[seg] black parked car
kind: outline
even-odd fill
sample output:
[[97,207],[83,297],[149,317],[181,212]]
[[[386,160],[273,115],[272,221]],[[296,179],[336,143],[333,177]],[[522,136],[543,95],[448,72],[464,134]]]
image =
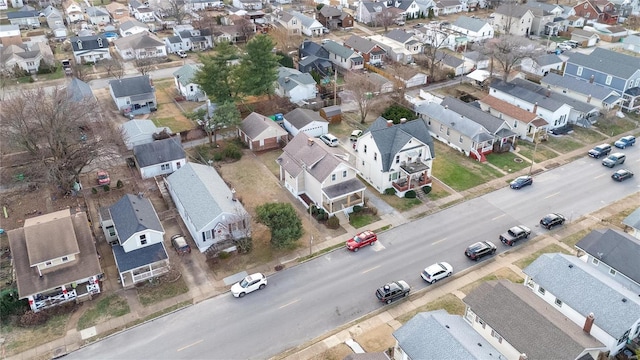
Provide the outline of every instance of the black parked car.
[[589,149],[588,155],[591,157],[596,158],[596,159],[607,155],[611,152],[612,148],[610,144],[602,144],[597,146],[590,150]]
[[547,229],[551,230],[550,229],[558,225],[561,225],[565,222],[566,218],[562,215],[558,213],[550,213],[545,216],[540,220],[540,224]]
[[622,169],[618,170],[613,174],[611,176],[612,179],[619,182],[632,178],[634,175],[634,173],[627,169]]
[[510,184],[511,189],[520,189],[525,186],[532,185],[533,181],[532,177],[528,175],[524,175],[516,178]]
[[410,291],[410,286],[406,282],[402,280],[392,282],[388,283],[376,290],[376,296],[379,300],[388,304],[397,299],[402,297],[406,297]]
[[469,258],[476,261],[485,256],[491,255],[496,252],[496,246],[492,242],[488,241],[483,241],[472,244],[465,251],[465,255]]

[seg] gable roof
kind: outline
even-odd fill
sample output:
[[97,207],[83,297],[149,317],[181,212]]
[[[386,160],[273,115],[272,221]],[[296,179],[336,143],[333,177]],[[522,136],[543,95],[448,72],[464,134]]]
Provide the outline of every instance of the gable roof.
[[574,246],[579,249],[596,258],[627,277],[640,284],[640,261],[637,261],[640,253],[640,240],[626,233],[612,229],[598,229],[592,231]]
[[87,7],[85,11],[88,15],[92,17],[95,16],[107,16],[109,15],[106,9],[103,9],[99,7]]
[[[369,53],[377,47],[376,43],[368,39],[355,35],[351,35],[344,43],[344,45],[349,47],[361,53],[365,54]],[[380,49],[379,52],[384,54],[384,50]]]
[[171,138],[166,138],[168,139],[157,140],[150,143],[142,144],[134,146],[133,153],[140,168],[187,158],[185,152],[178,140]]
[[40,13],[39,11],[33,10],[24,11],[20,10],[20,11],[7,12],[7,17],[10,21],[12,19],[31,18],[35,18],[39,17]]
[[453,68],[457,68],[462,65],[464,64],[464,60],[461,59],[455,56],[440,50],[436,50],[435,58],[443,64],[444,64]]
[[434,119],[448,127],[453,128],[460,133],[477,143],[492,140],[493,136],[488,130],[478,123],[466,117],[462,117],[454,111],[444,107],[445,106],[435,103],[429,102],[429,103],[418,105],[415,111]]
[[[637,72],[639,71],[638,63],[640,58],[618,52],[613,51],[597,47],[588,55],[577,53],[572,53],[566,63],[571,63],[624,79],[628,79]],[[611,66],[611,64],[615,64],[615,66]]]
[[429,147],[432,158],[435,158],[435,149],[432,138],[425,123],[422,119],[418,119],[399,124],[388,126],[387,119],[379,116],[374,122],[364,133],[370,132],[377,147],[380,152],[382,167],[382,172],[387,172],[391,167],[395,156],[408,142],[414,138],[421,142]]
[[23,227],[29,262],[32,266],[41,263],[68,255],[79,253],[79,249],[69,210],[62,210],[32,218],[26,219]]
[[581,79],[570,76],[564,76],[554,73],[549,73],[540,80],[542,85],[550,85],[565,88],[584,95],[590,95],[596,99],[603,100],[615,93],[620,98],[620,94],[611,89],[596,83],[591,83],[586,80]]
[[159,242],[139,248],[134,251],[125,252],[123,247],[120,245],[116,245],[112,246],[112,249],[116,263],[119,272],[123,272],[135,269],[145,265],[151,264],[169,258],[163,243]]
[[187,214],[197,230],[202,229],[217,217],[224,213],[232,215],[246,216],[247,212],[239,201],[233,201],[233,194],[227,185],[214,168],[210,166],[189,162],[166,178],[168,184]]
[[562,104],[567,104],[576,110],[586,113],[591,112],[598,109],[597,106],[570,97],[561,93],[553,92],[550,91],[545,87],[528,80],[520,78],[513,79],[512,83],[520,87],[539,95],[544,95],[546,98],[551,99]]
[[347,164],[337,157],[337,149],[330,148],[321,141],[312,138],[304,132],[299,132],[285,147],[282,154],[277,161],[284,170],[295,177],[302,173],[305,170],[313,177],[320,182],[325,181],[330,174],[341,164]]
[[624,219],[623,218],[622,224],[631,227],[635,229],[640,230],[640,208],[638,208],[630,214]]
[[132,35],[121,37],[113,41],[114,45],[118,48],[123,50],[128,48],[137,49],[142,49],[162,47],[166,45],[151,33],[147,32],[141,32]]
[[309,109],[296,108],[284,115],[284,118],[292,125],[297,129],[301,129],[307,125],[315,121],[326,123],[328,122],[318,114],[318,113]]
[[148,28],[148,26],[139,21],[135,19],[131,19],[124,22],[120,25],[120,30],[124,32],[135,27],[141,27],[149,29]]
[[525,123],[529,123],[537,118],[538,118],[537,114],[533,113],[490,95],[487,95],[478,102],[483,103],[496,110],[506,115]]
[[151,202],[148,198],[138,196],[130,194],[126,194],[118,201],[109,207],[109,211],[121,243],[122,244],[138,233],[150,230],[165,233],[157,214]]
[[331,40],[324,42],[323,47],[331,53],[335,54],[340,57],[346,59],[347,59],[354,55],[356,53],[352,49],[344,46],[334,41]]
[[405,43],[410,40],[413,36],[413,34],[400,29],[394,29],[383,35],[388,38],[404,44]]
[[297,18],[299,20],[303,27],[309,28],[318,27],[322,27],[324,26],[315,19],[307,16],[297,11],[290,11],[290,14]]
[[253,112],[243,119],[240,126],[243,132],[252,139],[256,138],[261,134],[268,129],[271,129],[271,134],[278,137],[280,136],[287,135],[287,131],[282,128],[272,119],[258,113]]
[[563,61],[559,56],[554,53],[550,53],[552,54],[544,54],[537,57],[534,60],[538,65],[543,66],[556,64],[564,62]]
[[531,12],[530,8],[523,5],[518,5],[504,4],[506,5],[501,5],[495,10],[495,14],[498,14],[511,17],[518,18],[522,18],[527,12]]
[[342,11],[335,7],[326,5],[322,7],[319,12],[323,17],[328,18],[334,17],[342,15]]
[[483,28],[488,23],[482,20],[465,16],[459,16],[452,24],[452,25],[475,32],[477,32]]
[[496,134],[500,129],[504,125],[505,121],[494,116],[487,112],[483,111],[478,107],[471,105],[453,97],[448,96],[443,99],[440,105],[447,107],[451,110],[481,125],[491,133]]
[[78,102],[95,101],[95,96],[92,91],[90,85],[75,77],[73,77],[70,81],[66,88],[68,96],[70,97],[72,101]]
[[187,63],[174,72],[173,75],[178,81],[181,85],[186,86],[194,82],[195,74],[201,69],[203,65],[201,64],[197,64]]
[[152,134],[167,130],[168,134],[172,131],[167,127],[156,127],[152,120],[142,119],[134,119],[126,122],[121,125],[122,132],[126,142],[133,140],[137,137],[141,135],[149,135],[150,140],[153,141]]
[[611,281],[608,275],[600,272],[576,257],[558,253],[542,255],[522,271],[534,281],[568,306],[586,318],[592,312],[595,316],[594,324],[618,340],[640,317],[640,304],[637,295],[617,282]]
[[549,304],[536,295],[528,288],[520,284],[515,284],[505,280],[483,282],[462,300],[480,318],[519,352],[526,353],[528,358],[535,359],[542,359],[573,360],[586,349],[601,348],[605,346],[590,335],[583,332],[582,328],[568,319],[560,312],[553,309],[548,309]]
[[153,93],[153,87],[151,86],[150,79],[148,75],[143,75],[134,77],[111,80],[109,84],[116,98],[138,95],[143,94]]
[[307,73],[303,73],[295,69],[280,66],[278,69],[278,82],[281,87],[290,90],[300,85],[315,85],[316,83],[311,74]]
[[565,104],[550,96],[548,97],[543,94],[540,94],[520,86],[515,81],[507,82],[498,79],[494,79],[490,86],[492,88],[502,92],[507,93],[517,98],[525,101],[533,105],[537,103],[541,107],[553,111],[557,110]]
[[[444,310],[438,310],[427,312],[421,312],[417,314],[392,334],[405,354],[411,359],[489,359],[493,358],[498,359],[501,354],[477,332],[459,315],[450,315]],[[432,346],[425,346],[425,344],[435,344]]]
[[[103,34],[88,36],[81,36],[69,38],[74,52],[92,50],[100,49],[108,51],[109,49],[109,45],[107,37]],[[79,41],[82,46],[81,49],[78,45]]]

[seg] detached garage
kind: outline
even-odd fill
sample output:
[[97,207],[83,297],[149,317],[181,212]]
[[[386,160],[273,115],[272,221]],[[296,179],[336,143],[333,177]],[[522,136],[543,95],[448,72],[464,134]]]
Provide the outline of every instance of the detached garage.
[[252,112],[242,122],[238,130],[238,134],[244,143],[253,151],[259,151],[277,148],[287,143],[288,133],[273,120],[258,113]]
[[318,137],[321,135],[328,133],[328,121],[322,118],[318,112],[306,109],[298,108],[284,115],[284,127],[294,137],[301,131],[312,137]]

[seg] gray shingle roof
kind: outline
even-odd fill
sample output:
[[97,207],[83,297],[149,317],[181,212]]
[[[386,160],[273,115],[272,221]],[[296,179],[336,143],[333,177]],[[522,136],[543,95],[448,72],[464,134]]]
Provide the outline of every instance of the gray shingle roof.
[[109,211],[121,243],[122,244],[128,240],[137,233],[149,230],[154,230],[163,233],[165,233],[156,212],[151,202],[148,198],[140,197],[130,194],[126,194],[117,202],[109,207]]
[[344,45],[349,47],[363,54],[369,53],[371,51],[378,45],[374,42],[365,38],[355,35],[351,35],[344,43]]
[[299,132],[287,145],[283,150],[283,154],[278,158],[278,163],[289,173],[293,176],[299,175],[302,171],[304,166],[311,176],[312,176],[320,182],[326,181],[327,177],[344,161],[335,156],[335,152],[339,151],[325,145],[322,141],[315,139],[309,142],[310,138],[305,132]]
[[178,78],[179,83],[185,86],[189,84],[194,82],[195,75],[202,66],[202,64],[195,64],[187,63],[174,72],[173,76]]
[[307,73],[303,73],[295,69],[284,67],[278,67],[278,82],[281,87],[290,90],[300,85],[311,85],[316,83],[311,74]]
[[[70,40],[74,52],[91,50],[100,49],[108,50],[109,46],[108,40],[104,34],[98,34],[100,35],[88,36],[71,37]],[[79,40],[82,47],[81,49],[78,45]],[[97,40],[100,38],[101,42]]]
[[519,352],[526,353],[528,358],[535,359],[573,360],[587,348],[600,348],[604,345],[591,336],[584,333],[581,327],[572,322],[559,312],[549,308],[549,304],[535,294],[528,288],[520,284],[515,284],[506,280],[485,282],[469,293],[463,300],[477,316],[481,319]]
[[151,48],[164,47],[165,44],[157,38],[153,34],[146,32],[141,32],[132,35],[121,37],[113,41],[117,48],[121,50],[125,50],[129,48],[134,49],[146,49]]
[[29,18],[35,18],[39,17],[40,13],[39,11],[33,10],[31,11],[17,11],[9,12],[7,13],[7,17],[10,21],[12,19]]
[[317,112],[307,109],[297,108],[284,115],[284,118],[292,125],[297,129],[301,129],[307,125],[315,121],[326,123],[327,121],[323,118]]
[[319,12],[320,14],[326,18],[336,17],[341,15],[342,11],[335,7],[326,5],[322,7],[322,8]]
[[151,85],[150,80],[148,75],[112,80],[108,83],[117,99],[118,98],[143,94],[153,93],[153,89]]
[[552,54],[546,54],[539,56],[535,58],[535,61],[538,65],[543,66],[561,63],[563,62],[563,60],[555,54],[551,53]]
[[441,102],[441,106],[447,107],[451,110],[481,125],[491,133],[496,134],[500,128],[504,125],[505,121],[494,116],[487,112],[482,111],[480,108],[473,106],[458,99],[451,97],[447,97]]
[[640,261],[637,260],[640,253],[640,240],[630,235],[614,229],[598,229],[591,232],[576,244],[576,247],[593,256],[614,269],[618,272],[628,277],[640,285]]
[[166,178],[168,184],[184,209],[184,213],[187,214],[198,232],[223,213],[229,214],[229,216],[246,216],[247,213],[243,206],[237,201],[233,201],[233,195],[228,186],[213,167],[189,162]]
[[525,101],[533,105],[537,102],[540,107],[554,111],[558,110],[564,103],[556,100],[555,97],[548,97],[542,94],[539,94],[526,88],[519,86],[514,82],[508,83],[501,80],[494,80],[491,85],[491,88],[507,93],[517,98]]
[[452,24],[452,25],[469,30],[475,32],[479,31],[483,27],[488,24],[485,21],[478,19],[465,16],[459,16]]
[[631,227],[635,229],[640,230],[640,208],[638,208],[625,218],[622,222],[623,224]]
[[98,7],[89,7],[84,11],[90,16],[108,16],[108,12],[105,10]]
[[[563,94],[551,92],[549,98],[554,100],[559,103],[563,104],[567,104],[576,110],[586,113],[592,112],[598,110],[597,106],[578,100],[572,98]],[[517,78],[512,81],[512,83],[522,88],[524,88],[534,93],[545,97],[548,92],[547,88],[531,81],[525,79]]]
[[304,27],[308,28],[319,27],[324,27],[318,21],[299,12],[295,11],[290,11],[291,15],[292,15],[298,19],[303,26]]
[[380,152],[383,172],[387,172],[391,168],[394,157],[413,137],[429,147],[431,153],[431,157],[435,159],[435,149],[432,138],[425,123],[422,119],[418,119],[401,124],[396,124],[392,126],[387,126],[387,119],[380,117],[364,132],[370,132]]
[[600,272],[576,257],[563,254],[556,253],[542,255],[522,271],[538,284],[575,311],[585,317],[593,312],[595,316],[594,324],[618,340],[640,317],[640,302],[638,295],[625,288],[620,284],[609,279],[607,275]]
[[331,53],[335,54],[340,57],[345,59],[349,58],[355,54],[354,50],[339,44],[335,41],[329,40],[323,44],[323,47]]
[[478,123],[468,118],[462,117],[452,110],[446,108],[440,104],[432,103],[427,103],[417,106],[416,111],[421,114],[424,114],[451,128],[455,128],[460,133],[478,143],[479,143],[493,139],[492,135],[488,130]]
[[499,359],[500,353],[478,333],[459,315],[450,315],[444,309],[435,311],[418,313],[400,328],[393,333],[399,345],[410,359]]
[[135,251],[125,252],[122,246],[118,245],[112,247],[113,252],[119,272],[123,272],[135,269],[142,266],[147,265],[163,260],[168,259],[168,255],[164,246],[163,243],[157,243],[137,249]]
[[517,18],[521,18],[523,16],[529,11],[531,11],[531,9],[523,5],[515,5],[505,4],[507,5],[502,5],[498,7],[495,11],[496,14],[498,14]]
[[186,156],[185,152],[180,143],[180,140],[173,138],[166,138],[168,139],[157,140],[150,143],[133,146],[133,152],[139,167],[143,168],[148,166],[160,164],[185,158]]
[[[581,66],[624,79],[628,79],[640,70],[640,58],[609,50],[597,47],[593,52],[588,55],[577,53],[571,54],[567,62]],[[615,67],[611,65],[615,63]]]
[[243,119],[240,126],[243,132],[252,139],[255,138],[268,129],[275,129],[272,132],[273,136],[278,136],[276,137],[287,135],[287,131],[282,128],[273,120],[263,115],[259,114],[255,112],[253,112]]
[[131,20],[126,21],[120,25],[120,30],[125,32],[130,29],[136,27],[149,27],[135,19],[131,19]]
[[69,83],[66,89],[68,94],[72,100],[76,102],[80,102],[95,101],[95,97],[90,86],[86,83],[74,77]]
[[394,29],[385,34],[385,37],[399,42],[404,44],[405,43],[410,40],[413,36],[413,34],[400,29]]
[[441,61],[441,63],[453,68],[456,68],[464,64],[464,60],[440,50],[436,50],[436,54],[435,56],[437,61]]
[[[550,73],[541,79],[541,85],[549,85],[566,88],[567,89],[587,96],[590,95],[596,99],[603,100],[612,94],[617,92],[611,89],[596,83],[589,83],[588,81],[579,79],[571,76],[564,76],[554,73]],[[619,93],[617,97],[620,97]]]

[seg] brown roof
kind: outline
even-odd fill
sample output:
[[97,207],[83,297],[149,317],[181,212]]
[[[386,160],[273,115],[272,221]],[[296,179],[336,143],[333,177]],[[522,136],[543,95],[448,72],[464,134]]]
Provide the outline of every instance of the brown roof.
[[495,110],[511,117],[518,120],[528,123],[532,121],[538,117],[536,114],[525,110],[509,103],[494,97],[489,95],[478,101],[487,105],[491,108]]
[[272,119],[258,113],[252,112],[242,121],[240,126],[242,130],[247,136],[253,140],[269,129],[271,129],[271,137],[279,137],[287,135],[287,132],[281,127]]
[[77,254],[79,250],[76,237],[70,216],[70,212],[68,209],[28,219],[25,220],[23,229],[29,261],[31,266],[72,254]]
[[[102,273],[94,241],[89,224],[86,213],[82,212],[72,214],[69,209],[26,220],[25,227],[8,231],[8,237],[16,274],[19,296],[22,298],[76,282]],[[40,276],[37,268],[31,266],[30,257],[27,242],[30,246],[37,243],[44,244],[45,249],[57,246],[52,244],[64,243],[68,240],[59,241],[63,234],[68,235],[72,232],[76,242],[75,246],[63,245],[69,248],[77,248],[78,252],[74,260],[65,265],[50,268],[47,273]],[[27,234],[39,234],[40,229],[34,232],[33,226],[49,227],[44,240],[27,238]],[[48,249],[32,250],[37,253],[48,254],[56,253],[59,251]],[[61,222],[55,219],[62,219],[64,212],[68,221]],[[45,219],[52,219],[46,223]]]
[[322,183],[343,161],[335,156],[339,151],[328,147],[319,139],[311,138],[301,130],[285,147],[283,153],[278,160],[279,164],[292,176],[297,176],[305,169],[316,179]]

